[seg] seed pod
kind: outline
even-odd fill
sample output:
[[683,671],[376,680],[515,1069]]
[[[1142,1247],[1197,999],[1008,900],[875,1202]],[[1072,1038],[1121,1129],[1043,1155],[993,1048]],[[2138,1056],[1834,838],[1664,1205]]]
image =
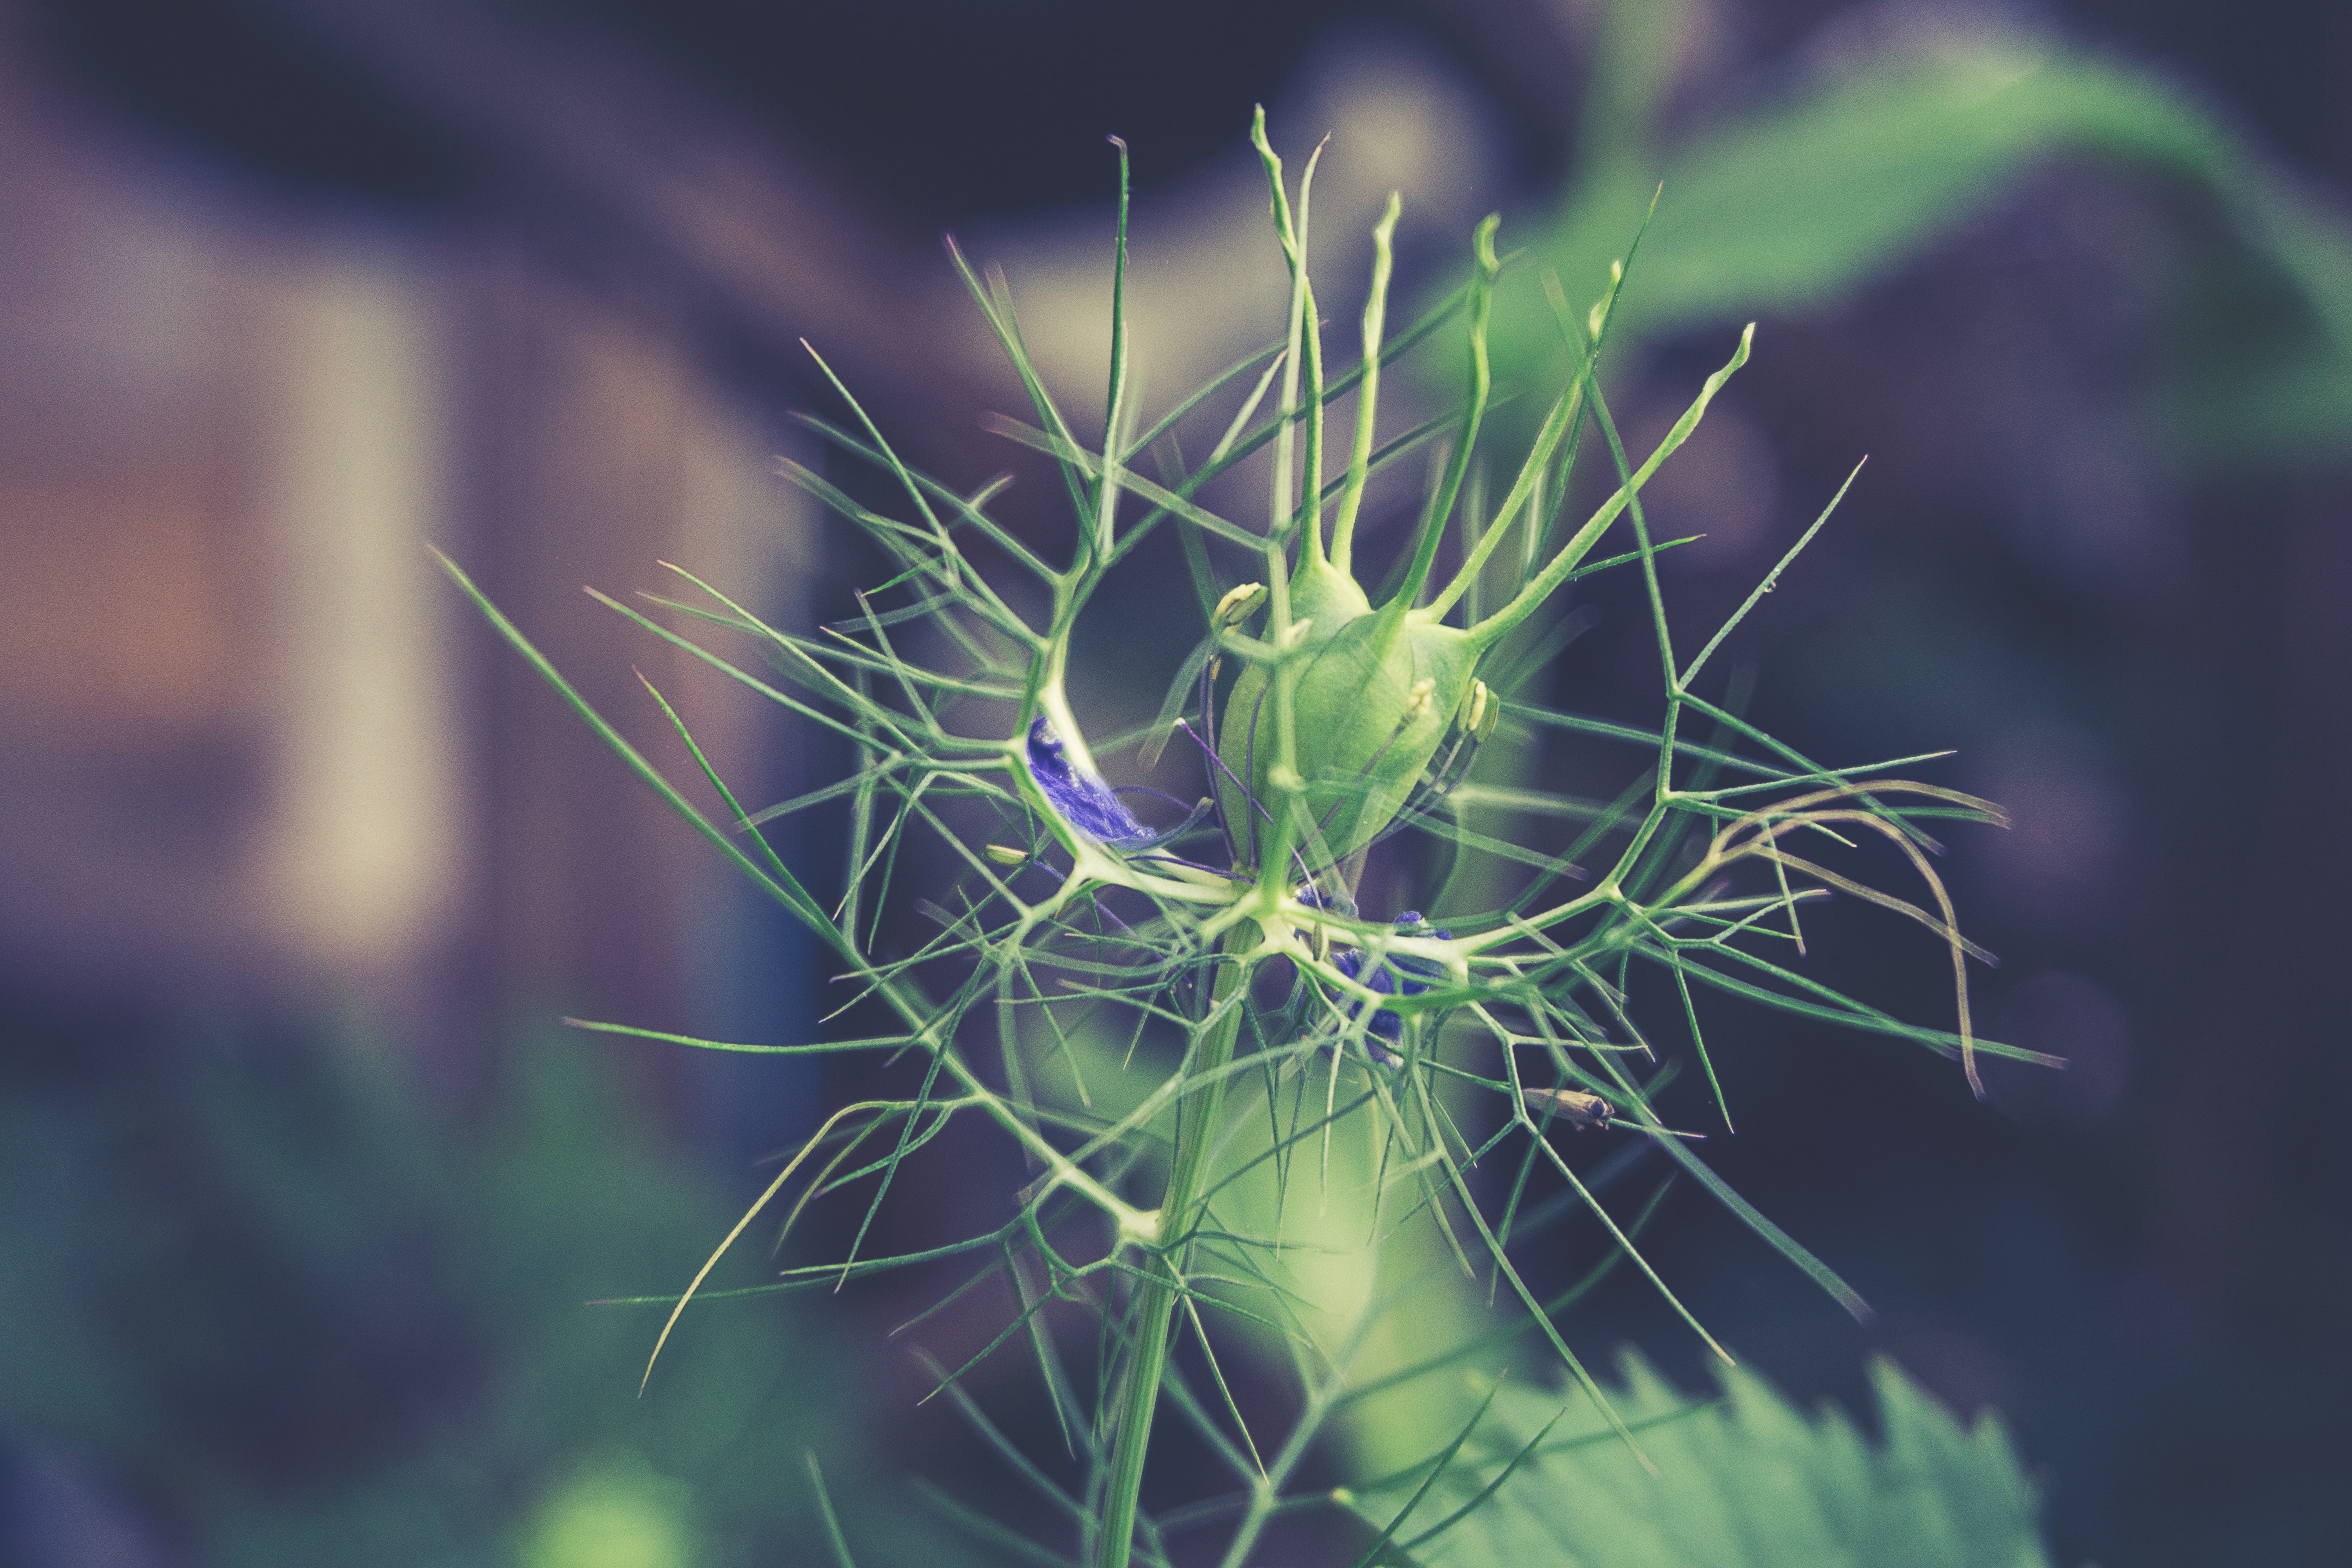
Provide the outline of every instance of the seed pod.
[[[1294,709],[1297,779],[1307,821],[1319,837],[1298,845],[1312,861],[1336,861],[1370,840],[1388,826],[1428,766],[1467,697],[1481,648],[1459,629],[1365,611],[1334,624],[1326,618],[1343,606],[1341,595],[1325,594],[1306,642]],[[1256,861],[1272,816],[1285,803],[1273,777],[1276,744],[1271,667],[1256,664],[1235,683],[1220,732],[1219,753],[1232,774],[1222,784],[1225,815],[1244,863]],[[1235,779],[1246,781],[1249,800]]]

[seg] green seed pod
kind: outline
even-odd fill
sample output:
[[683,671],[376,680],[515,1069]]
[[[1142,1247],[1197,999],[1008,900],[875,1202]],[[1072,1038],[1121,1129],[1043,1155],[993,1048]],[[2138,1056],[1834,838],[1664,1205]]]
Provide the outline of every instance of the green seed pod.
[[[1441,786],[1457,778],[1504,714],[1499,696],[1474,684],[1480,658],[1559,591],[1651,473],[1687,436],[1717,391],[1747,357],[1749,335],[1639,469],[1538,570],[1531,558],[1507,601],[1464,628],[1444,625],[1516,527],[1539,534],[1538,494],[1584,412],[1581,381],[1557,398],[1508,490],[1448,582],[1423,603],[1444,538],[1464,493],[1493,385],[1486,343],[1492,293],[1502,267],[1493,246],[1499,218],[1489,216],[1474,236],[1475,269],[1467,292],[1469,389],[1451,451],[1429,499],[1393,598],[1375,611],[1350,574],[1354,531],[1371,464],[1392,202],[1376,234],[1375,285],[1365,312],[1363,369],[1354,442],[1327,553],[1321,516],[1323,384],[1303,266],[1295,248],[1291,342],[1306,364],[1307,490],[1295,501],[1288,429],[1297,382],[1286,382],[1284,444],[1277,447],[1275,531],[1298,531],[1282,629],[1234,684],[1218,734],[1219,805],[1238,868],[1260,867],[1277,852],[1303,854],[1310,874],[1357,851],[1389,827],[1451,735]],[[1293,758],[1278,762],[1277,676],[1295,684]],[[1223,616],[1258,601],[1239,590],[1219,607],[1217,629],[1228,627]],[[1597,340],[1622,268],[1612,270],[1612,292],[1589,321]]]
[[1335,636],[1339,628],[1371,610],[1367,595],[1352,577],[1325,561],[1309,556],[1288,586],[1292,622],[1311,621],[1319,629],[1310,634],[1310,641]]
[[[1389,825],[1427,768],[1470,691],[1481,647],[1458,628],[1363,611],[1332,623],[1323,618],[1342,608],[1346,596],[1326,588],[1318,598],[1318,616],[1308,630],[1294,707],[1297,780],[1307,820],[1319,837],[1319,846],[1300,833],[1297,845],[1314,863],[1337,860],[1367,843]],[[1276,747],[1271,666],[1255,665],[1242,675],[1229,699],[1218,746],[1230,774],[1221,787],[1226,822],[1246,863],[1256,861],[1283,798],[1273,774]]]

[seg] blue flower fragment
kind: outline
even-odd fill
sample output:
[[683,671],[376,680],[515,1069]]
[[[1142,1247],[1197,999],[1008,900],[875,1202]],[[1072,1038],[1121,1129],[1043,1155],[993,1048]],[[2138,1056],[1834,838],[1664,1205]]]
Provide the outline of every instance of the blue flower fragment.
[[[1402,953],[1386,959],[1368,979],[1363,975],[1367,955],[1358,949],[1343,948],[1333,952],[1330,962],[1349,980],[1359,982],[1376,994],[1389,995],[1411,995],[1424,992],[1444,978],[1444,968],[1433,960]],[[1380,1042],[1396,1043],[1402,1040],[1403,1017],[1392,1009],[1375,1010],[1366,1026],[1365,1048],[1373,1062],[1386,1068],[1401,1065],[1403,1058]],[[1451,940],[1449,931],[1432,929],[1419,910],[1407,910],[1393,922],[1402,933],[1417,936],[1433,935],[1441,940]]]
[[1154,842],[1158,832],[1141,824],[1100,777],[1074,765],[1063,742],[1042,715],[1033,722],[1026,740],[1029,772],[1051,805],[1072,826],[1104,844],[1118,847],[1132,847]]
[[1352,918],[1358,917],[1358,907],[1343,888],[1326,891],[1310,879],[1299,884],[1294,893],[1299,903],[1307,908],[1327,910]]

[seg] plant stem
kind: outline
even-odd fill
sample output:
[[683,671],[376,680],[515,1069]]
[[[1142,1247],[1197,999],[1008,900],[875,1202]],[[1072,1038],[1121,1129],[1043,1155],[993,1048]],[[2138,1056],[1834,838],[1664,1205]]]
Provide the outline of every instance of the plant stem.
[[1096,1568],[1128,1568],[1138,1502],[1152,1421],[1169,1353],[1173,1317],[1182,1287],[1182,1268],[1218,1124],[1227,1078],[1217,1071],[1232,1061],[1245,1003],[1237,994],[1247,986],[1246,966],[1236,955],[1257,944],[1254,922],[1244,921],[1227,933],[1213,985],[1209,1017],[1189,1070],[1213,1076],[1205,1088],[1181,1103],[1171,1173],[1159,1218],[1163,1247],[1150,1258],[1133,1310],[1136,1330],[1116,1414],[1110,1473],[1095,1546]]
[[1501,268],[1493,246],[1500,217],[1490,215],[1474,232],[1475,269],[1470,291],[1468,340],[1469,387],[1454,447],[1439,485],[1425,507],[1411,562],[1394,597],[1381,609],[1396,623],[1416,605],[1425,586],[1440,544],[1470,465],[1493,386],[1487,337],[1493,291]]
[[[1749,322],[1731,360],[1706,380],[1697,399],[1668,432],[1647,460],[1624,481],[1535,578],[1529,581],[1509,603],[1468,629],[1470,637],[1487,647],[1532,614],[1559,586],[1664,459],[1686,439],[1715,395],[1748,357],[1755,326]],[[1580,381],[1597,414],[1606,412],[1592,382],[1592,361],[1588,355],[1580,372]]]
[[[1352,537],[1369,475],[1378,404],[1381,339],[1385,326],[1387,298],[1393,266],[1392,239],[1401,213],[1401,194],[1391,191],[1382,216],[1373,231],[1375,257],[1370,292],[1362,316],[1362,377],[1352,455],[1337,510],[1329,562],[1341,574],[1352,573]],[[1313,537],[1320,546],[1319,521]]]

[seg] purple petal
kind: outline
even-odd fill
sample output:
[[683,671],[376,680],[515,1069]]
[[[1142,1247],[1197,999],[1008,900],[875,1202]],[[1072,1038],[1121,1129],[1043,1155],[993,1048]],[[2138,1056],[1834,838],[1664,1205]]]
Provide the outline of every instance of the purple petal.
[[[1378,995],[1410,995],[1423,992],[1444,978],[1444,970],[1431,960],[1402,953],[1388,959],[1367,979],[1362,974],[1366,955],[1360,950],[1345,947],[1331,953],[1332,965],[1349,979],[1358,981]],[[1377,1009],[1367,1023],[1367,1047],[1375,1061],[1385,1067],[1395,1067],[1403,1058],[1374,1043],[1373,1037],[1393,1043],[1402,1039],[1403,1018],[1394,1010]],[[1408,934],[1423,934],[1416,929],[1426,923],[1419,911],[1408,911],[1394,923]],[[1432,933],[1441,940],[1450,940],[1450,932],[1439,929]]]
[[1028,765],[1033,777],[1055,811],[1073,827],[1106,844],[1122,848],[1150,843],[1157,838],[1157,831],[1141,824],[1098,776],[1075,767],[1063,742],[1042,715],[1032,723],[1027,741]]

